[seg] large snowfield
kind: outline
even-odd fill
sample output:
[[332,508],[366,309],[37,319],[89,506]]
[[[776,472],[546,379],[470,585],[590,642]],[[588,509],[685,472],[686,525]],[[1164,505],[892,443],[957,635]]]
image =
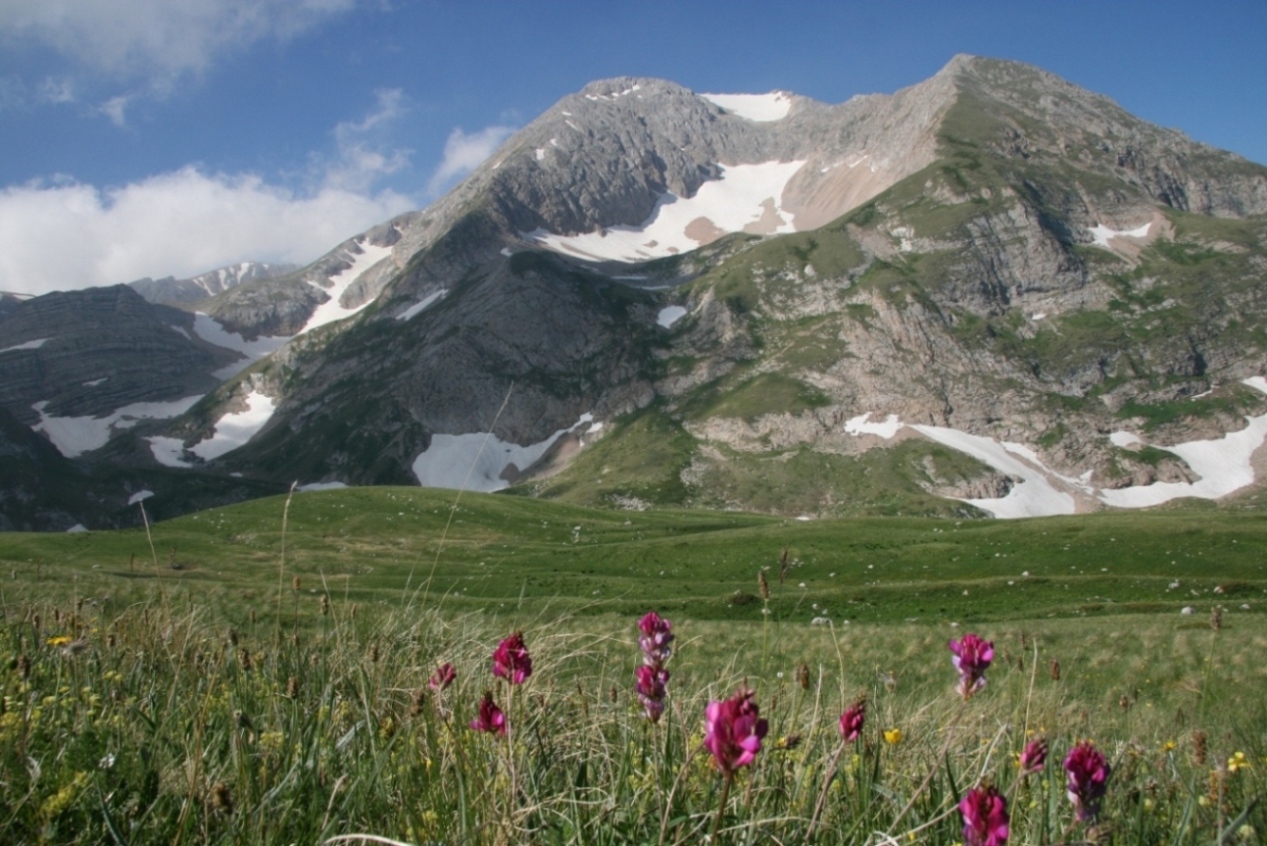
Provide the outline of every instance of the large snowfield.
[[430,446],[415,459],[411,468],[421,486],[488,492],[500,490],[510,485],[502,476],[512,463],[519,472],[534,464],[561,437],[585,424],[592,424],[587,431],[596,431],[593,415],[587,412],[571,427],[557,431],[540,442],[523,446],[501,440],[490,433],[433,434]]
[[704,182],[693,197],[683,198],[670,193],[663,194],[649,217],[639,226],[613,226],[600,231],[570,236],[559,235],[540,229],[521,234],[523,238],[558,252],[598,261],[639,262],[694,250],[717,235],[742,231],[761,222],[762,230],[771,233],[795,232],[791,215],[782,210],[782,197],[787,184],[804,165],[804,161],[781,162],[773,161],[760,164],[722,166],[722,178]]

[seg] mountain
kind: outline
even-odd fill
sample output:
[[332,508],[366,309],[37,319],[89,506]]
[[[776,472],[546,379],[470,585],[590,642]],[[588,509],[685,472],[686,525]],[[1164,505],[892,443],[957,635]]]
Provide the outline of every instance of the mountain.
[[[834,106],[791,94],[701,95],[663,80],[624,78],[595,82],[545,111],[440,202],[352,238],[306,269],[237,285],[195,305],[193,336],[238,354],[237,371],[172,420],[115,432],[97,460],[282,482],[433,485],[495,490],[626,508],[663,504],[748,508],[800,516],[848,513],[925,513],[1012,516],[1151,505],[1186,496],[1221,498],[1256,481],[1253,454],[1267,436],[1267,304],[1260,293],[1267,265],[1267,168],[1134,118],[1108,99],[1022,64],[959,55],[933,78],[892,95],[865,95]],[[25,419],[54,410],[50,391],[32,388],[5,405]],[[0,319],[0,354],[40,339],[36,324],[6,335],[6,327],[36,300]]]
[[274,265],[256,262],[243,262],[222,268],[185,279],[170,277],[156,280],[146,277],[127,284],[149,302],[172,305],[185,304],[196,304],[247,282],[269,279],[285,275],[298,269],[292,265]]

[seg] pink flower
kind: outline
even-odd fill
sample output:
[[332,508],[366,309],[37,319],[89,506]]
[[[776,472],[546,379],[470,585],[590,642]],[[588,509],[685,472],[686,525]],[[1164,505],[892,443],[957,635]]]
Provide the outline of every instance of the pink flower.
[[864,725],[866,713],[866,702],[864,698],[860,698],[847,708],[840,717],[840,730],[843,741],[847,743],[856,741],[860,736]]
[[428,684],[431,689],[437,691],[443,690],[452,684],[456,677],[455,667],[451,664],[446,662],[438,667],[429,680]]
[[1094,820],[1099,813],[1101,801],[1106,791],[1106,785],[1111,769],[1103,755],[1089,741],[1083,741],[1074,747],[1068,754],[1064,762],[1064,768],[1068,776],[1067,787],[1067,794],[1075,809],[1076,817],[1079,822]]
[[970,790],[958,805],[964,820],[964,838],[965,846],[1005,846],[1009,836],[1009,818],[1006,798],[998,793],[994,785],[983,788],[979,787]]
[[522,632],[514,632],[502,641],[492,655],[493,666],[492,671],[495,676],[504,678],[516,685],[523,683],[532,674],[532,662],[524,643]]
[[1049,746],[1043,738],[1037,738],[1026,744],[1020,756],[1019,764],[1022,775],[1035,774],[1044,768]]
[[637,692],[649,719],[654,723],[658,721],[665,708],[666,684],[670,676],[669,672],[665,669],[646,665],[641,665],[635,671]]
[[960,674],[960,680],[957,688],[962,698],[967,699],[986,685],[984,674],[992,661],[994,652],[992,642],[983,640],[975,634],[967,633],[959,641],[951,640],[948,645],[954,654],[953,663]]
[[734,697],[727,700],[710,702],[706,709],[706,727],[704,745],[712,754],[719,769],[730,779],[738,768],[752,763],[761,747],[761,741],[768,732],[767,720],[759,718],[759,707],[751,700],[755,692],[741,688]]
[[650,611],[639,620],[639,628],[642,634],[639,640],[639,645],[644,654],[644,660],[648,665],[660,666],[671,656],[671,649],[669,645],[675,637],[671,632],[671,624],[667,619],[661,618],[655,611]]
[[470,726],[473,730],[501,735],[505,734],[505,715],[495,703],[491,692],[486,692],[479,706],[477,719],[470,721]]

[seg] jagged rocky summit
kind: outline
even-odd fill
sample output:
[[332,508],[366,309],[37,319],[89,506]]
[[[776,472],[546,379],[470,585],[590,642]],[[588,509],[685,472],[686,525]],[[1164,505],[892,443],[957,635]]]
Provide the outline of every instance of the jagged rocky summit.
[[[1222,499],[1252,487],[1267,423],[1262,284],[1267,265],[1267,168],[1134,118],[1108,99],[1021,63],[958,56],[933,78],[892,95],[864,95],[834,106],[779,91],[768,95],[701,95],[664,80],[622,78],[593,83],[540,115],[440,202],[351,239],[309,267],[237,283],[145,318],[164,343],[164,379],[96,406],[78,399],[90,376],[35,316],[44,297],[0,311],[0,366],[28,374],[0,403],[53,439],[68,418],[113,419],[104,442],[79,453],[98,461],[316,484],[422,484],[515,492],[625,508],[664,504],[749,508],[805,517],[855,512],[1021,516],[1152,505],[1187,496]],[[120,426],[119,407],[194,397],[179,413]]]

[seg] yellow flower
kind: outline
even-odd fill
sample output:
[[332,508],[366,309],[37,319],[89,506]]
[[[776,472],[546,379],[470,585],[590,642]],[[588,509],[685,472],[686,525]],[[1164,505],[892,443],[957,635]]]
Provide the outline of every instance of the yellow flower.
[[1250,763],[1243,752],[1239,751],[1227,760],[1227,768],[1229,772],[1236,772],[1241,769],[1249,767]]
[[899,743],[903,740],[903,734],[900,728],[894,727],[894,728],[883,731],[883,736],[886,743],[891,745],[895,745]]
[[70,636],[64,635],[57,636],[53,636],[46,639],[46,645],[56,647],[64,646],[70,643],[72,639]]
[[1174,751],[1177,747],[1176,741],[1172,740],[1168,740],[1162,744],[1161,750],[1164,752],[1169,752]]

